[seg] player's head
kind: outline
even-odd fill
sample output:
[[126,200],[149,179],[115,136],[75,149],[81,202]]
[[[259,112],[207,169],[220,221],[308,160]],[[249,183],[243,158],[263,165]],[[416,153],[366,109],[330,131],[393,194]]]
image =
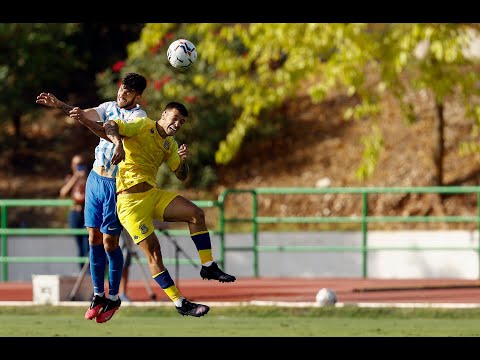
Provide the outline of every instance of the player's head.
[[183,104],[176,102],[169,102],[166,106],[159,121],[158,122],[165,132],[167,136],[172,136],[176,134],[184,124],[189,114],[187,109]]
[[129,73],[124,76],[122,83],[117,93],[117,103],[120,108],[131,109],[136,106],[140,99],[147,85],[147,81],[145,77],[139,74],[135,73]]

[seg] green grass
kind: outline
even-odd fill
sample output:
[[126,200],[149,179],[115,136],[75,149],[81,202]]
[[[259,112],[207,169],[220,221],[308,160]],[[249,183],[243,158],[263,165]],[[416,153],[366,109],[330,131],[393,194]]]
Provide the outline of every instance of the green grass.
[[123,307],[115,315],[113,319],[104,324],[98,324],[94,321],[84,320],[84,307],[62,307],[50,306],[16,307],[0,307],[0,337],[7,337],[159,337],[447,337],[480,337],[480,309],[447,309],[359,308],[354,306],[341,308],[291,308],[246,306],[230,307],[213,307],[207,315],[201,318],[183,317],[178,314],[173,307]]

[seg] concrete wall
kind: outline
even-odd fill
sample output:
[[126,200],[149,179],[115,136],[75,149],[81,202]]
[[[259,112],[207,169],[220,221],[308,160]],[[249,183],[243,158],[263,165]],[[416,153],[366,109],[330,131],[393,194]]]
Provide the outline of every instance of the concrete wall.
[[[474,249],[479,246],[478,233],[467,231],[415,231],[393,232],[369,231],[368,236],[369,247],[403,247],[428,247],[432,250],[369,250],[367,268],[369,278],[440,278],[479,279],[479,253]],[[265,277],[362,277],[362,254],[357,251],[342,251],[326,252],[307,250],[297,251],[263,251],[259,253],[259,275]],[[360,246],[362,242],[361,232],[323,232],[277,233],[266,232],[259,234],[259,245],[306,246],[312,245],[333,246]],[[76,256],[76,247],[73,237],[54,236],[50,237],[30,237],[10,236],[8,240],[8,255],[13,256]],[[14,263],[8,265],[9,281],[30,281],[33,274],[55,274],[71,276],[78,276],[78,263]],[[226,251],[226,271],[238,277],[250,277],[254,275],[252,253],[248,251]],[[175,258],[175,241],[185,252],[179,253],[179,258],[185,260],[189,257],[197,261],[198,256],[190,237],[175,237],[171,239],[162,236],[160,239],[164,258]],[[180,265],[178,275],[173,264],[166,264],[171,274],[180,278],[199,278],[199,269],[189,263]],[[228,234],[226,238],[226,247],[248,246],[252,244],[252,234]],[[141,265],[148,272],[146,265],[131,264],[131,279],[136,280],[142,279]],[[218,236],[213,236],[212,241],[215,256],[218,256],[219,244]],[[143,255],[139,248],[136,253],[143,259]],[[466,247],[474,248],[469,250],[459,250]],[[447,248],[451,250],[441,250]]]

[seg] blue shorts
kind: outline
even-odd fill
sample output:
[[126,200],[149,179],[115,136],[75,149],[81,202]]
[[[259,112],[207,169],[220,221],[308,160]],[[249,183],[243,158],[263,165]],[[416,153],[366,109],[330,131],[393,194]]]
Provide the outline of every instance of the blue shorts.
[[115,178],[110,178],[102,176],[91,170],[87,179],[85,194],[85,208],[84,212],[85,222],[85,227],[99,228],[102,233],[113,235],[119,235],[123,227],[122,226],[117,215],[116,208],[116,202],[117,198],[116,191],[116,185]]

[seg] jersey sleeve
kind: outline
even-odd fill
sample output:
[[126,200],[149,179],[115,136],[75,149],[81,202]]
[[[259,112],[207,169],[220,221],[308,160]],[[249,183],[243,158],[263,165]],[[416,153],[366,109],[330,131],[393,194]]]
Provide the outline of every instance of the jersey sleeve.
[[106,121],[106,117],[107,109],[109,103],[107,102],[105,102],[93,108],[98,114],[103,123],[104,122]]
[[140,109],[136,110],[133,114],[132,117],[136,118],[139,117],[147,117],[147,116],[146,112],[142,109]]
[[133,111],[129,117],[127,117],[129,118],[123,121],[127,122],[131,122],[135,121],[136,118],[143,117],[147,117],[147,115],[145,111],[141,109],[136,109],[138,110]]
[[120,119],[114,120],[113,121],[118,125],[119,129],[119,134],[123,136],[130,137],[136,134],[141,131],[142,128],[147,125],[146,118],[141,117],[137,117],[139,118],[135,118],[132,122],[127,123]]

